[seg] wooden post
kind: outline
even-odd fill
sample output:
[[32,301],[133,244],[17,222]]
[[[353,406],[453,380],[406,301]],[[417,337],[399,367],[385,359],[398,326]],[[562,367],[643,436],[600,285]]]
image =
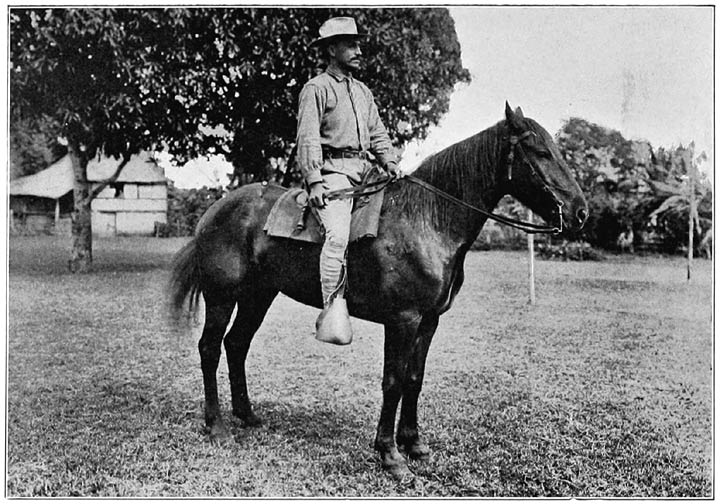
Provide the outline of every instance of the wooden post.
[[[528,273],[529,283],[529,303],[534,306],[535,302],[535,286],[534,263],[534,235],[528,232],[527,236],[529,256],[529,269]],[[533,221],[533,214],[531,210],[528,210],[528,221],[531,222]]]
[[689,282],[691,278],[691,270],[693,257],[694,237],[694,219],[696,211],[695,192],[695,181],[696,175],[695,164],[692,151],[691,152],[688,169],[689,183],[689,191],[688,195],[689,201],[689,223],[688,227],[689,231],[688,244],[687,278]]

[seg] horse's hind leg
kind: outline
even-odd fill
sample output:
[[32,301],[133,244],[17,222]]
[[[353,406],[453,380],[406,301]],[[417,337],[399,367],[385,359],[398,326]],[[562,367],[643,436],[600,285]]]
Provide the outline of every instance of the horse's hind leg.
[[221,343],[235,304],[234,302],[219,302],[206,298],[206,304],[205,325],[198,346],[201,359],[201,367],[203,376],[205,399],[205,422],[212,440],[228,437],[229,433],[221,417],[219,404],[216,373],[221,352]]
[[438,314],[426,314],[420,324],[411,347],[402,394],[402,405],[397,435],[397,442],[405,451],[411,459],[424,460],[429,458],[430,450],[426,443],[420,438],[417,422],[417,405],[423,382],[426,360],[431,341],[437,327],[439,319]]
[[251,342],[273,300],[277,294],[277,291],[256,291],[252,289],[248,289],[241,294],[237,300],[237,311],[236,318],[224,341],[228,364],[231,388],[232,406],[233,414],[239,418],[248,426],[260,425],[261,421],[253,412],[249,399],[246,380],[245,363]]

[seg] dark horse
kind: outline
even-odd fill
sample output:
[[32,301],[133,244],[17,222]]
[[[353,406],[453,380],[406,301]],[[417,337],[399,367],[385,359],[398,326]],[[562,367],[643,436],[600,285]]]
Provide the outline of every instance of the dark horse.
[[[463,265],[466,254],[479,233],[487,217],[411,181],[402,179],[386,188],[378,237],[350,244],[348,259],[349,286],[347,295],[350,315],[385,325],[382,407],[375,442],[383,467],[397,477],[410,473],[399,447],[412,459],[427,459],[430,450],[418,432],[417,405],[423,381],[427,353],[441,314],[449,309],[464,280]],[[205,324],[199,344],[205,396],[205,421],[212,438],[228,436],[219,408],[216,375],[223,339],[228,363],[233,413],[249,426],[260,424],[249,402],[244,365],[251,341],[279,291],[304,304],[320,308],[322,303],[319,276],[319,245],[268,237],[263,230],[266,217],[282,190],[267,184],[250,184],[235,191],[213,205],[198,224],[195,236],[176,256],[170,284],[171,305],[178,317],[188,296],[195,305],[201,292],[206,304]],[[412,175],[469,204],[490,211],[506,193],[513,196],[542,217],[548,223],[570,229],[580,229],[588,215],[586,202],[549,134],[538,123],[506,105],[505,120],[426,159]],[[225,336],[226,327],[237,305],[236,320]],[[395,438],[395,414],[402,399],[402,406]]]

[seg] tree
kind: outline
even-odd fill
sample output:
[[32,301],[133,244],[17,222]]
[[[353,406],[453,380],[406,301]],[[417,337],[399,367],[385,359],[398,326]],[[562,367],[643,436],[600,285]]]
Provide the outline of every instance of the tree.
[[[591,216],[580,236],[594,245],[609,249],[614,248],[618,234],[630,226],[638,237],[647,232],[655,233],[661,241],[664,252],[675,253],[688,239],[689,198],[688,169],[704,159],[704,154],[694,157],[694,145],[654,151],[648,142],[626,140],[619,132],[604,128],[583,119],[573,118],[565,123],[557,136],[559,149],[588,198]],[[698,211],[694,218],[697,230],[709,230],[712,224],[712,189],[707,179],[701,179],[695,190],[695,197],[698,202]]]
[[[694,143],[686,147],[681,146],[669,151],[660,148],[657,154],[657,162],[653,167],[649,182],[652,192],[647,206],[650,211],[647,216],[648,222],[663,238],[666,251],[672,253],[688,242],[689,234],[688,222],[691,217],[694,222],[694,234],[698,239],[693,242],[699,249],[703,233],[712,228],[712,186],[706,176],[702,175],[691,188],[689,173],[692,168],[696,169],[700,163],[708,159],[704,152],[696,156]],[[691,214],[690,196],[691,190],[697,203]]]
[[168,188],[168,217],[166,236],[192,236],[199,220],[209,207],[223,196],[223,189],[218,187],[212,188],[204,187],[197,189],[181,189],[177,188],[171,183]]
[[[345,13],[356,15],[359,25],[369,32],[367,82],[372,86],[394,139],[399,143],[413,136],[423,136],[448,108],[449,95],[455,83],[469,81],[469,73],[460,65],[460,50],[449,14],[443,9],[127,9],[11,9],[11,27],[11,122],[26,121],[34,127],[43,122],[57,125],[57,134],[66,138],[75,173],[72,271],[88,270],[92,260],[90,203],[103,187],[115,180],[132,155],[142,150],[166,148],[179,162],[208,153],[223,152],[239,173],[264,171],[270,157],[285,156],[295,136],[295,114],[300,87],[321,68],[309,46],[321,23],[331,15]],[[92,188],[87,181],[87,161],[100,153],[119,159],[117,170],[111,178]],[[399,132],[396,126],[400,121],[409,126]]]
[[310,46],[323,22],[332,16],[352,16],[368,36],[363,42],[365,65],[360,77],[373,91],[385,123],[395,144],[399,145],[413,138],[425,138],[430,125],[435,124],[448,109],[450,96],[457,82],[470,82],[469,72],[461,66],[460,49],[452,19],[446,9],[249,9],[245,10],[210,9],[202,11],[208,26],[212,26],[201,43],[217,46],[217,53],[208,55],[204,62],[206,74],[213,78],[204,84],[211,87],[210,91],[223,94],[224,102],[206,113],[210,122],[224,125],[232,134],[227,145],[218,148],[235,167],[234,182],[240,180],[244,174],[252,174],[256,180],[270,176],[268,158],[286,158],[295,139],[297,102],[300,91],[307,81],[323,70],[322,54]]
[[609,249],[614,248],[618,235],[628,227],[641,229],[646,216],[640,210],[643,199],[642,195],[647,189],[646,183],[648,167],[652,165],[652,148],[647,142],[635,142],[627,140],[618,132],[579,118],[570,118],[557,134],[558,147],[588,200],[590,215],[587,223],[578,236],[594,245]]
[[[11,123],[18,124],[24,122],[37,130],[44,124],[56,125],[56,134],[65,137],[75,173],[74,208],[72,217],[73,247],[70,268],[74,271],[86,271],[92,262],[90,203],[108,183],[113,182],[133,154],[153,146],[155,141],[188,136],[187,128],[170,129],[174,120],[188,120],[189,114],[168,116],[168,98],[162,101],[163,113],[148,104],[148,99],[159,95],[157,84],[165,84],[147,79],[147,68],[160,49],[171,49],[172,39],[162,40],[162,35],[178,35],[174,22],[183,20],[183,13],[162,13],[156,10],[66,9],[12,9],[11,14],[11,67],[10,71]],[[120,159],[116,172],[111,178],[93,188],[87,181],[87,164],[90,159],[100,153]],[[170,28],[170,33],[163,33],[160,24]],[[164,72],[178,80],[181,75]]]

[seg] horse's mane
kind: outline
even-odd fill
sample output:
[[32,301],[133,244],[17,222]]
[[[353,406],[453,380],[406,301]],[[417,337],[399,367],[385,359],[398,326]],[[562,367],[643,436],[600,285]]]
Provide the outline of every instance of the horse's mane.
[[[413,175],[426,181],[436,187],[469,203],[477,202],[477,196],[496,183],[497,161],[500,154],[501,143],[499,139],[502,134],[504,120],[477,134],[448,147],[428,157],[421,163]],[[430,191],[413,183],[404,181],[392,198],[393,203],[413,220],[420,220],[437,228],[447,228],[451,223],[453,212],[457,207],[452,203]]]

